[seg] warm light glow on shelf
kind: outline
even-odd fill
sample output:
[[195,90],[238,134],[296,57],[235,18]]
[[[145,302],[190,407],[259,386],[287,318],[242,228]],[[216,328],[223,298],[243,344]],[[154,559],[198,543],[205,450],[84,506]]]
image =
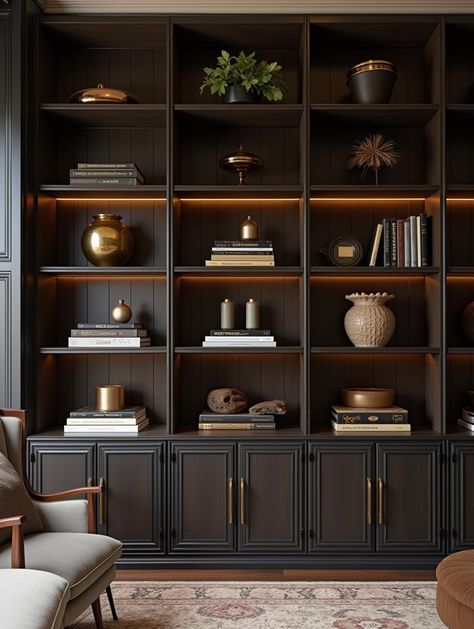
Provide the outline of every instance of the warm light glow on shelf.
[[448,202],[474,202],[474,197],[468,198],[455,198],[447,197],[446,200]]
[[399,197],[393,196],[395,197],[310,197],[310,201],[325,201],[354,202],[359,202],[376,201],[387,202],[410,201],[424,201],[427,199],[424,197]]
[[56,197],[56,201],[79,201],[102,202],[108,202],[121,201],[125,202],[134,201],[140,202],[145,201],[151,202],[162,201],[160,202],[166,201],[166,197],[154,198],[128,197],[99,198],[91,197]]
[[215,197],[198,197],[178,197],[178,200],[183,201],[190,202],[233,202],[237,203],[248,202],[295,202],[300,201],[300,197],[287,198],[279,197],[251,198],[243,197],[239,198]]

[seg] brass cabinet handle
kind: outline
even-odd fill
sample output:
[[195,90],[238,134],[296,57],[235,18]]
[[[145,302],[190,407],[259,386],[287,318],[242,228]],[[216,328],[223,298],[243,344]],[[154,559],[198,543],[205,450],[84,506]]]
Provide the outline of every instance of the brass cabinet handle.
[[244,478],[240,478],[240,522],[243,526],[245,523],[245,482]]
[[100,478],[99,483],[99,488],[100,486],[103,490],[99,495],[99,524],[103,525],[104,523],[105,525],[105,482],[104,478]]
[[371,478],[367,478],[367,523],[369,526],[372,525],[372,480]]
[[383,481],[380,477],[378,480],[378,524],[380,525],[384,524],[384,510],[383,506],[384,492],[384,483]]
[[87,482],[87,486],[90,487],[93,485],[93,478],[91,477],[89,477]]
[[233,479],[232,477],[228,479],[228,524],[231,525],[234,523],[233,508]]

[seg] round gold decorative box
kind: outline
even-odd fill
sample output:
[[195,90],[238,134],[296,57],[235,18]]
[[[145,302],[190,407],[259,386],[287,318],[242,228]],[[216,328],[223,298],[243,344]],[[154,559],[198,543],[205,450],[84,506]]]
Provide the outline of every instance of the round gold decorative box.
[[133,94],[122,89],[106,87],[100,82],[96,87],[83,89],[76,92],[71,95],[68,100],[69,103],[98,104],[135,104],[139,103],[138,98]]
[[107,385],[102,385],[96,386],[96,408],[101,411],[119,411],[124,407],[125,391],[123,385],[116,385],[111,384]]
[[103,267],[124,265],[130,258],[133,252],[134,244],[133,236],[131,230],[125,225],[121,223],[122,217],[114,214],[109,214],[101,213],[93,217],[93,222],[89,224],[83,233],[81,243],[81,247],[85,256],[94,266]]
[[342,388],[342,397],[343,405],[354,408],[385,408],[393,405],[395,396],[395,390],[390,388]]

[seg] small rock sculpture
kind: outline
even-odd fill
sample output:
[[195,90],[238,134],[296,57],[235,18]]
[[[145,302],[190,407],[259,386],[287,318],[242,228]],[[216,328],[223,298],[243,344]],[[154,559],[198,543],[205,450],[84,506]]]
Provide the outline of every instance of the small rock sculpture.
[[246,411],[248,407],[248,396],[243,392],[234,388],[223,388],[213,390],[208,394],[207,401],[209,409],[214,412],[224,414],[242,413]]
[[276,399],[269,401],[263,401],[252,406],[249,410],[249,414],[266,414],[281,415],[286,414],[287,410],[287,403],[283,400]]

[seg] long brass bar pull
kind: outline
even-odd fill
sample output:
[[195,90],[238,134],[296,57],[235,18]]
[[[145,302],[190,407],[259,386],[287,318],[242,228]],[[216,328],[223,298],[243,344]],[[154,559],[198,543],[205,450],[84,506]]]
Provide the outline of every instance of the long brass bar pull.
[[240,482],[240,522],[243,526],[245,523],[245,479],[241,477]]
[[384,507],[383,503],[384,497],[384,485],[383,481],[380,477],[378,480],[378,524],[380,525],[384,524]]
[[371,526],[373,522],[372,511],[372,480],[371,478],[367,478],[367,523],[370,527]]
[[99,494],[99,522],[100,526],[105,524],[105,482],[104,478],[100,478],[99,482],[99,486],[104,490]]
[[234,523],[233,506],[233,479],[232,477],[228,479],[228,524],[231,525]]

